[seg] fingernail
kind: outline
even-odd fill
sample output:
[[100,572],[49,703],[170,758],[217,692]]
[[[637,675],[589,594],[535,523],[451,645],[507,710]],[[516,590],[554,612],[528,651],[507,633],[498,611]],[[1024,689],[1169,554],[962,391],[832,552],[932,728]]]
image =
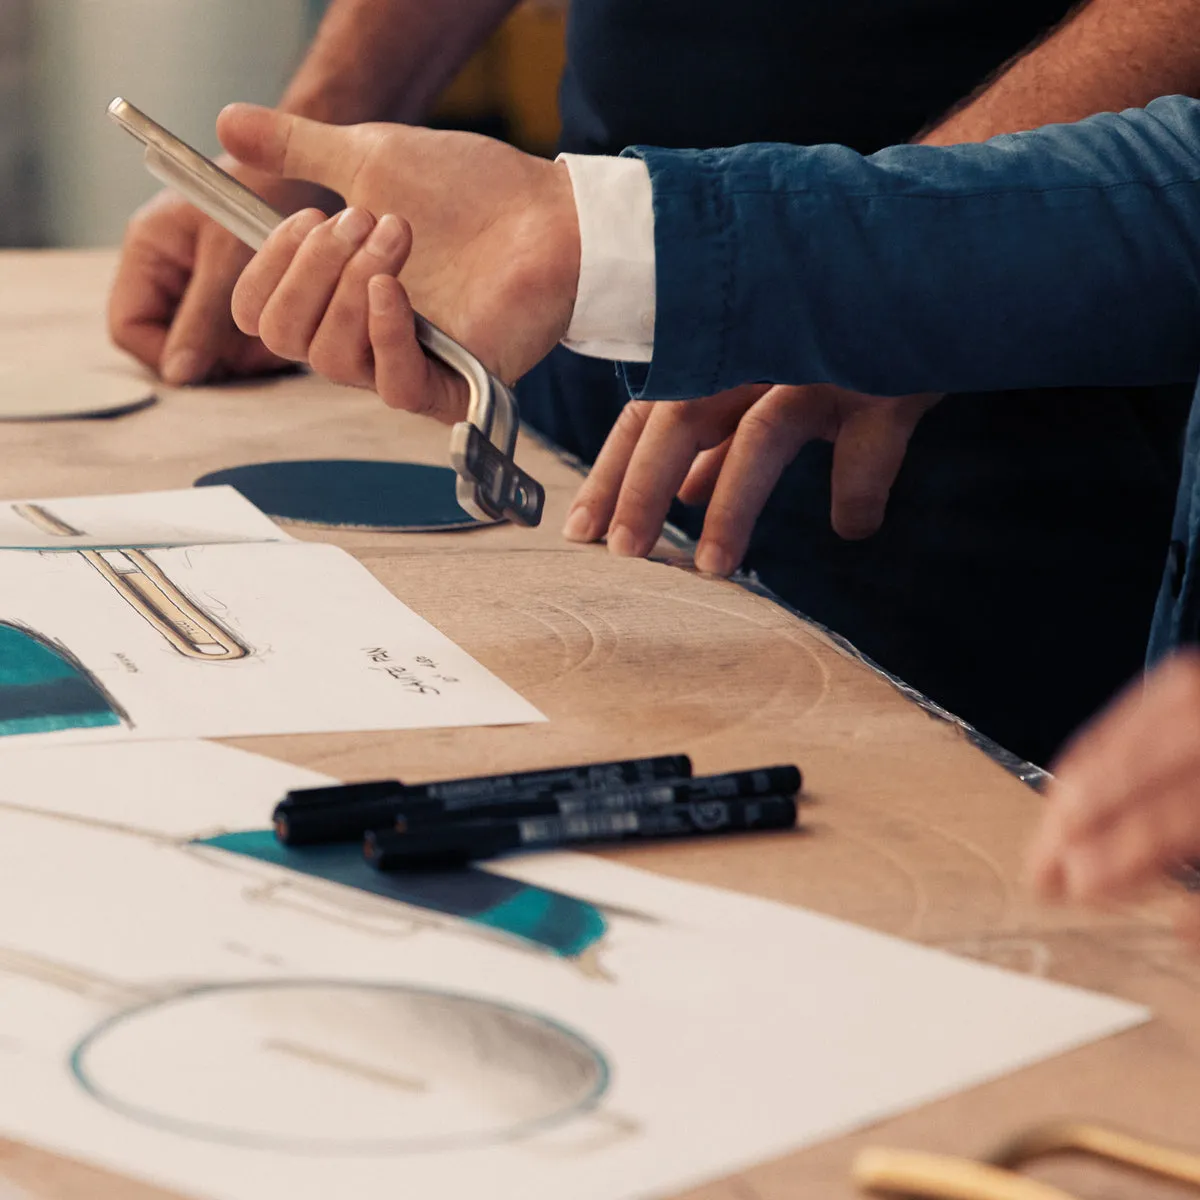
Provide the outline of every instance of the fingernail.
[[570,511],[563,527],[563,536],[568,540],[576,542],[589,542],[595,539],[591,514],[587,507],[582,505],[574,508]]
[[620,557],[639,557],[643,554],[640,545],[631,530],[623,526],[617,526],[609,531],[607,543],[610,552]]
[[389,313],[393,307],[394,295],[388,278],[380,276],[375,276],[368,282],[368,291],[370,311],[377,315],[383,315]]
[[704,573],[725,577],[733,572],[737,564],[732,553],[722,546],[717,544],[702,542],[697,549],[695,556],[695,564],[698,570]]
[[181,386],[196,381],[200,373],[200,359],[196,352],[189,350],[180,350],[175,352],[162,363],[161,373],[163,381],[170,385]]
[[356,246],[365,239],[374,227],[373,218],[364,209],[348,208],[339,216],[334,225],[334,236],[345,243]]
[[381,258],[389,257],[396,249],[400,241],[401,227],[397,218],[391,214],[386,214],[377,224],[365,244],[364,249],[373,256]]

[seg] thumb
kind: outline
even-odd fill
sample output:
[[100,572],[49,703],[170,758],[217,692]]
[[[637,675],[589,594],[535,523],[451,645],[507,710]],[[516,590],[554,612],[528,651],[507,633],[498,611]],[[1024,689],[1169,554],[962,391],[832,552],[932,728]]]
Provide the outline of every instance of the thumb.
[[225,254],[209,253],[198,256],[195,270],[179,305],[163,347],[159,365],[160,374],[165,382],[176,386],[198,383],[206,379],[219,363],[232,343],[242,338],[231,320],[231,297],[239,272],[251,252],[237,244]]
[[260,106],[239,103],[227,106],[218,117],[217,133],[224,148],[243,164],[275,175],[319,184],[344,196],[376,140],[362,126],[338,126],[325,124]]

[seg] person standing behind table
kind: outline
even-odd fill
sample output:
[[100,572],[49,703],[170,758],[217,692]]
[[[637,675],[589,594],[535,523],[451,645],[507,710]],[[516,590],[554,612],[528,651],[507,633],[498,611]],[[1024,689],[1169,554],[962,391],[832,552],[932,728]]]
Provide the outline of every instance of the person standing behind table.
[[[839,425],[837,411],[856,406],[850,394],[819,387],[776,390],[753,410],[744,435],[795,454],[758,521],[743,564],[791,605],[846,636],[876,661],[1022,756],[1044,764],[1067,734],[1140,667],[1172,509],[1189,388],[1083,390],[948,397],[921,418],[880,532],[881,520],[891,478],[873,467],[882,458],[898,469],[909,433],[931,401],[902,401]],[[562,87],[563,150],[613,155],[629,144],[701,149],[750,142],[839,143],[865,153],[918,136],[935,144],[963,142],[1141,104],[1167,92],[1194,93],[1200,83],[1200,5],[1190,0],[1096,0],[1072,11],[1056,2],[978,3],[853,0],[837,4],[775,0],[573,0],[569,22],[568,64]],[[573,454],[593,463],[627,399],[609,364],[561,349],[519,386],[523,417]],[[614,514],[587,511],[595,493],[585,485],[565,529],[581,541],[605,535],[616,553],[647,554],[659,532],[633,497]],[[700,554],[698,566],[724,574],[744,558],[741,534]],[[684,497],[702,503],[711,493],[723,452],[715,449],[687,480]],[[576,347],[619,359],[643,357],[637,313],[630,313],[626,343]],[[651,409],[635,404],[605,457],[620,460]],[[652,420],[679,439],[688,436],[682,406],[658,404]],[[695,538],[702,533],[703,512],[676,508],[671,517]],[[1004,63],[983,91],[940,118]],[[593,303],[583,280],[577,318]]]
[[[843,542],[829,529],[829,450],[819,445],[804,450],[769,504],[745,562],[784,598],[847,635],[884,664],[1027,758],[1044,759],[1061,736],[1136,667],[1161,555],[1153,533],[1170,509],[1176,422],[1163,405],[1119,395],[943,401],[919,428],[912,451],[922,469],[905,472],[885,531],[867,542]],[[1065,13],[1061,0],[974,3],[858,0],[835,4],[773,0],[575,0],[570,13],[568,67],[563,83],[564,150],[594,152],[638,141],[700,146],[751,140],[840,141],[864,151],[909,137]],[[1163,91],[1193,91],[1196,0],[1094,0],[936,131],[935,138],[966,140],[1143,101]],[[249,252],[188,206],[164,193],[135,216],[129,228],[108,314],[114,340],[175,384],[272,368],[280,361],[235,331],[228,300]],[[514,0],[333,0],[311,51],[283,98],[283,109],[340,124],[383,118],[414,120]],[[609,365],[563,351],[521,386],[523,414],[571,451],[593,457],[623,400]],[[835,518],[842,533],[866,533],[878,517],[879,496],[855,497],[856,459],[880,444],[898,462],[913,406],[901,403],[870,417],[871,436],[839,445]],[[313,189],[237,172],[283,210],[331,199]],[[817,393],[782,393],[794,436]],[[640,544],[614,534],[613,549],[645,552],[645,532]],[[1039,685],[1026,687],[1031,662]]]

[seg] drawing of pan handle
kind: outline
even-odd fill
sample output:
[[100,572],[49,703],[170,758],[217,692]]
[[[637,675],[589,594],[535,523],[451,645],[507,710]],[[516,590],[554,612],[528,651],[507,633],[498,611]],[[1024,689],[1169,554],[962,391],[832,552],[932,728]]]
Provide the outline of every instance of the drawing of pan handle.
[[178,651],[188,657],[208,661],[229,661],[248,657],[250,650],[186,596],[145,553],[137,550],[109,551],[80,551],[83,558],[147,621]]
[[59,537],[79,537],[84,536],[83,532],[55,515],[42,505],[33,503],[16,503],[11,506],[14,513],[47,534]]

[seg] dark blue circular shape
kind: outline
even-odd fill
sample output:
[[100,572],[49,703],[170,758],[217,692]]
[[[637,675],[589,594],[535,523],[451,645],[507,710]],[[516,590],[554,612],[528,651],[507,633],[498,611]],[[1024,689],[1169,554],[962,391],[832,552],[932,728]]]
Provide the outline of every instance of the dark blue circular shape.
[[413,532],[471,528],[484,524],[463,511],[455,498],[456,473],[448,468],[416,463],[360,460],[306,460],[251,464],[212,472],[195,481],[197,486],[230,485],[269,516],[287,521],[332,528],[354,528],[378,531]]

